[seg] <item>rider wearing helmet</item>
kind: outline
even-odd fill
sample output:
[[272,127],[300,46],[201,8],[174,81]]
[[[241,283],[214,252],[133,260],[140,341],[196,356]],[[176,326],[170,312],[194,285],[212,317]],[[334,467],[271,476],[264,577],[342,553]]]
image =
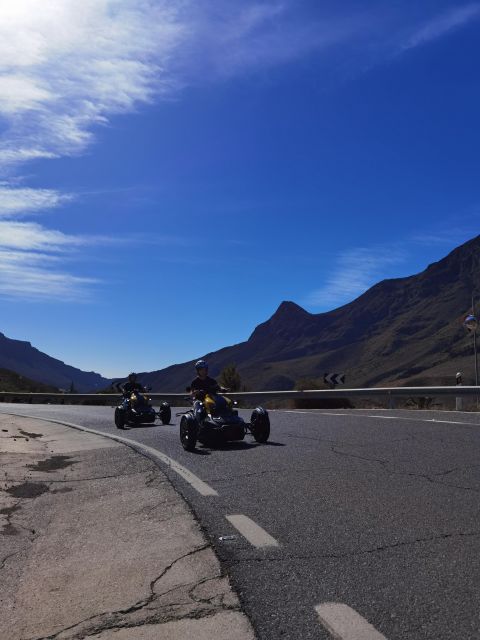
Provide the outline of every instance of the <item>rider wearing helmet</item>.
[[212,395],[228,391],[226,389],[220,386],[216,380],[208,376],[208,364],[203,360],[198,360],[195,364],[195,368],[197,372],[197,376],[192,382],[190,386],[191,392],[194,400],[193,407],[194,413],[198,421],[201,422],[206,416],[206,410],[202,402],[207,394]]
[[197,372],[197,376],[190,385],[192,394],[196,395],[207,394],[205,393],[214,394],[226,391],[218,384],[216,380],[208,376],[208,364],[203,360],[198,360],[195,364],[195,368]]
[[118,390],[122,392],[126,396],[130,397],[132,393],[134,393],[138,391],[142,393],[146,391],[145,387],[137,381],[137,374],[133,372],[128,375],[128,381],[123,384],[117,383],[116,385]]
[[137,394],[146,392],[145,387],[137,381],[137,374],[133,372],[128,375],[128,381],[123,384],[116,383],[117,390],[123,394],[123,404],[125,408],[128,408],[135,413],[138,400],[138,396]]

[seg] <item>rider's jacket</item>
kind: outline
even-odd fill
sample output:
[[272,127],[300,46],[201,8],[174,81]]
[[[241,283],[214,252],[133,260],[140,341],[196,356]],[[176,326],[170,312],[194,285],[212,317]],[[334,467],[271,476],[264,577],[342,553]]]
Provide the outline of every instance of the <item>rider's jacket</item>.
[[190,386],[192,392],[199,391],[204,391],[205,393],[214,394],[219,392],[220,387],[216,380],[208,376],[204,379],[197,377],[193,380]]
[[127,382],[120,386],[122,390],[125,395],[130,395],[134,392],[137,391],[144,392],[145,389],[144,389],[143,385],[137,382],[131,382],[127,381]]

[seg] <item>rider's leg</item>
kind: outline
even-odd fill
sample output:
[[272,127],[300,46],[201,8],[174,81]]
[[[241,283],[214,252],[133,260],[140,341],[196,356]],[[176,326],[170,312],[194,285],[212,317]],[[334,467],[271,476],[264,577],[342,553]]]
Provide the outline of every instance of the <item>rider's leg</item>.
[[204,420],[206,416],[206,413],[205,408],[203,404],[204,403],[199,400],[195,400],[193,404],[193,410],[195,417],[198,422],[200,422]]

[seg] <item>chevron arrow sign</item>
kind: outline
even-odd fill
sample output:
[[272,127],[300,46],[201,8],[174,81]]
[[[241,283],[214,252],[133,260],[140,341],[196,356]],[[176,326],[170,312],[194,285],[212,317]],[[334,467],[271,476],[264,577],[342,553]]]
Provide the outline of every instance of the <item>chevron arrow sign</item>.
[[327,384],[331,384],[335,385],[340,384],[344,384],[345,382],[345,374],[343,373],[325,373],[324,376],[324,382]]

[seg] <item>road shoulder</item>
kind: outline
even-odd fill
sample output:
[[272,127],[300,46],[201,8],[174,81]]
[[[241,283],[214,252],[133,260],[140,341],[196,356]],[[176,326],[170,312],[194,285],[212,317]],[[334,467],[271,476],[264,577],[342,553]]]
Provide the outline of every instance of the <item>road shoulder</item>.
[[155,464],[127,447],[101,437],[38,420],[0,415],[0,455],[2,474],[0,489],[0,602],[2,613],[0,620],[0,637],[6,640],[95,637],[104,640],[171,638],[207,638],[249,640],[254,638],[253,631],[214,554],[187,505]]

